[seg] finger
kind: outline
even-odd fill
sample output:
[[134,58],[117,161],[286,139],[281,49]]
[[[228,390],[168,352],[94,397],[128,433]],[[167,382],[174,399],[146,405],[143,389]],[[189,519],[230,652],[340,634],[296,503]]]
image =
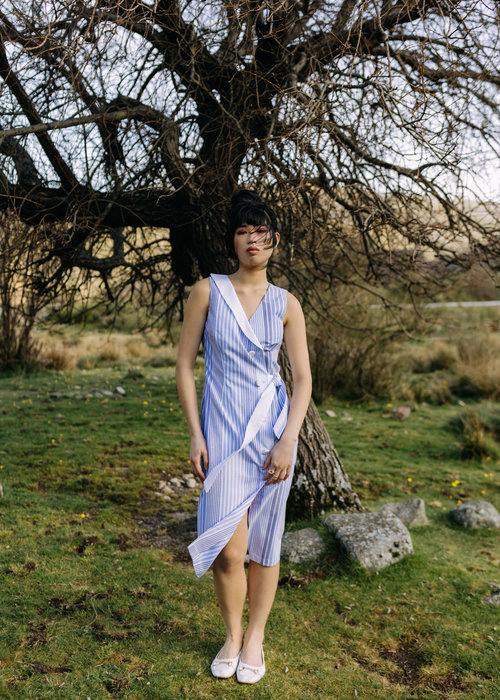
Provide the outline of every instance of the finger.
[[193,470],[194,474],[200,478],[202,481],[205,478],[200,464],[200,458],[201,457],[197,456],[191,458]]
[[266,459],[262,468],[264,470],[270,466],[271,459],[271,455],[268,455],[268,456]]

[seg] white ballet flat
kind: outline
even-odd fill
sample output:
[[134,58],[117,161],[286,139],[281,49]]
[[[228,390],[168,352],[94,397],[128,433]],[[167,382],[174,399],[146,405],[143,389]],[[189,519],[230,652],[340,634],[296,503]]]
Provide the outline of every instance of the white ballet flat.
[[236,657],[232,658],[223,659],[215,657],[211,665],[211,672],[214,677],[223,678],[229,678],[235,673],[241,653],[241,649],[239,653]]
[[261,644],[262,660],[263,662],[261,666],[252,666],[240,660],[236,671],[237,679],[240,683],[256,683],[265,675],[265,663],[263,646]]

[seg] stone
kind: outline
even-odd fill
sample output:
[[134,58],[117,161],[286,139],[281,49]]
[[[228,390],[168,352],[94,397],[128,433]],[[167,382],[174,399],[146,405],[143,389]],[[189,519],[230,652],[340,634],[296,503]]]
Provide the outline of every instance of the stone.
[[186,478],[184,482],[187,488],[194,489],[192,488],[197,488],[198,484],[198,483],[194,477],[191,477],[187,479]]
[[119,395],[125,396],[126,395],[126,391],[120,386],[117,386],[115,389],[116,394],[121,394]]
[[176,477],[174,477],[170,479],[170,484],[176,488],[181,488],[183,484],[182,484],[181,480]]
[[337,514],[328,515],[323,521],[326,527],[335,537],[344,548],[349,556],[363,567],[371,571],[384,568],[403,559],[406,555],[413,552],[412,540],[408,530],[398,517],[391,512],[381,513],[365,512],[367,513]]
[[325,411],[325,412],[328,417],[334,418],[338,415],[335,412],[335,411],[329,409]]
[[401,420],[406,420],[409,416],[411,412],[411,408],[408,406],[401,406],[396,409],[396,410],[392,412],[392,418],[398,419]]
[[482,598],[482,602],[487,604],[500,605],[500,585],[495,583],[489,583],[490,589],[490,594]]
[[325,544],[317,531],[312,528],[303,528],[303,529],[283,534],[281,546],[281,557],[286,560],[295,563],[299,563],[311,560],[317,560],[321,556],[325,549]]
[[449,512],[451,519],[458,524],[464,527],[474,528],[491,527],[500,527],[500,516],[497,510],[491,503],[484,501],[468,501],[452,508]]
[[425,512],[425,504],[423,499],[419,498],[412,499],[400,502],[383,504],[379,512],[393,512],[408,528],[427,525],[429,522]]
[[432,507],[442,508],[442,502],[438,500],[434,501],[430,501],[428,505]]
[[169,494],[173,494],[174,490],[168,485],[166,481],[160,479],[157,483],[158,488],[163,492]]
[[105,389],[103,389],[102,392],[103,395],[106,396],[111,397],[113,396],[113,392],[109,390]]
[[193,474],[191,473],[184,473],[183,472],[182,477],[185,481],[193,477]]

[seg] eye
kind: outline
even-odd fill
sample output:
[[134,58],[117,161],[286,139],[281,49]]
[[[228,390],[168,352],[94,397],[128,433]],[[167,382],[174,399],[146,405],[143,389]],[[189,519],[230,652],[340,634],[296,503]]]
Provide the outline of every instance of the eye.
[[240,228],[235,231],[236,236],[237,235],[243,235],[247,233],[247,230],[242,228]]

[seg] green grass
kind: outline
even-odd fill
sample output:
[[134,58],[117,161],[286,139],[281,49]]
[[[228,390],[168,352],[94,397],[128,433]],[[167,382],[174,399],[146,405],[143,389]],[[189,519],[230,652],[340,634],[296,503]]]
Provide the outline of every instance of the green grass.
[[[136,518],[138,514],[195,509],[191,491],[180,500],[165,503],[154,496],[155,480],[188,472],[188,434],[177,397],[172,369],[148,368],[135,373],[116,369],[4,376],[0,380],[0,477],[5,495],[0,501],[0,610],[0,698],[281,698],[500,698],[498,679],[498,609],[481,602],[490,581],[499,583],[500,550],[497,530],[466,531],[450,523],[447,510],[461,500],[484,499],[499,507],[498,462],[462,462],[456,420],[466,408],[451,405],[419,407],[403,423],[380,415],[398,405],[372,402],[356,404],[330,400],[319,408],[352,482],[368,509],[375,510],[386,502],[419,496],[425,498],[430,525],[411,531],[415,554],[379,573],[369,573],[348,562],[329,539],[320,517],[314,522],[329,544],[324,560],[311,566],[282,563],[282,578],[265,635],[267,674],[254,688],[212,678],[208,665],[223,642],[223,627],[214,596],[210,573],[197,580],[190,564],[178,562],[169,551],[147,546]],[[50,391],[71,392],[77,384],[83,390],[121,386],[128,392],[123,399],[50,398]],[[473,406],[485,417],[498,417],[498,404],[484,401]],[[340,417],[329,419],[324,412],[332,407]],[[345,409],[354,420],[345,423],[340,416]],[[311,524],[303,521],[288,524],[289,529]]]

